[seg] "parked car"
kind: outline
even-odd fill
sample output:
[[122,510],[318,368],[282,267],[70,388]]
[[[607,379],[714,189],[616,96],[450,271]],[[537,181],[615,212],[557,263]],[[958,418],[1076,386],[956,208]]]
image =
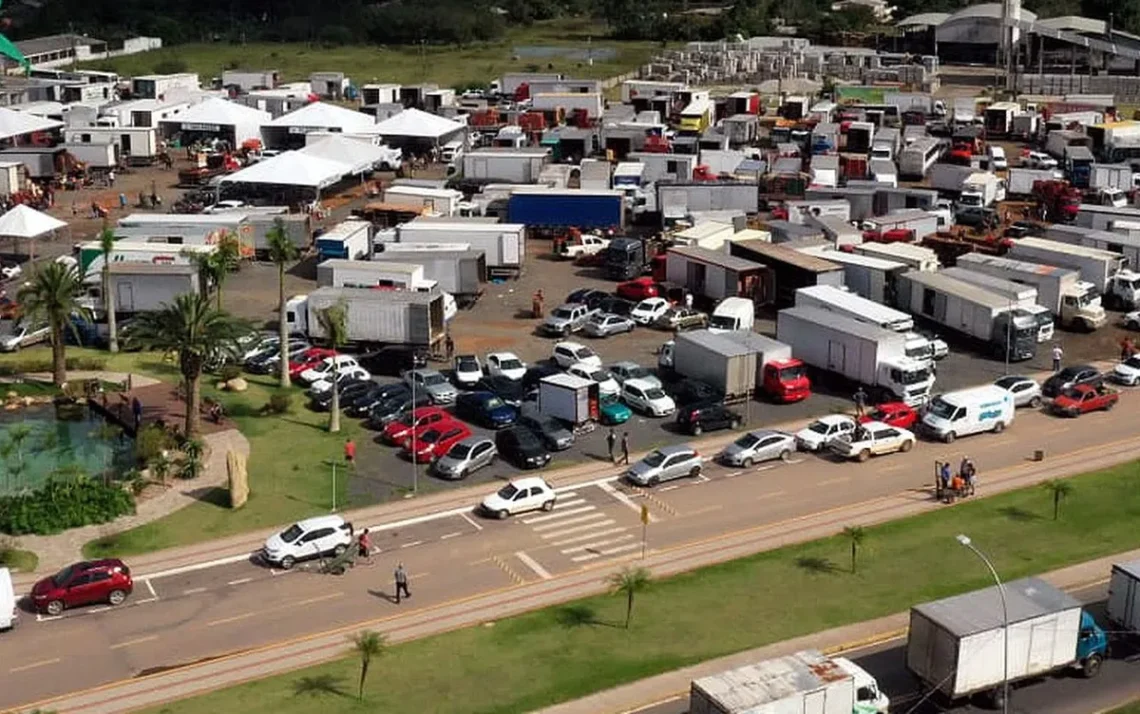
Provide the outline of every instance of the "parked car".
[[597,312],[608,313],[624,317],[629,317],[635,305],[635,302],[616,296],[609,296],[604,299],[599,301],[597,305]]
[[312,383],[306,393],[311,399],[330,391],[331,391],[334,379],[339,387],[343,388],[353,383],[360,381],[371,380],[371,375],[365,370],[359,366],[343,368],[333,376]]
[[567,368],[567,373],[597,383],[600,397],[614,396],[619,394],[620,388],[616,381],[604,368],[586,363],[576,363]]
[[[358,397],[367,393],[370,388],[379,388],[377,384],[369,380],[360,380],[349,377],[341,383],[338,396],[339,404],[342,409]],[[317,411],[330,411],[333,393],[330,389],[313,396],[310,402],[310,407]]]
[[918,420],[918,414],[916,410],[902,402],[887,402],[876,406],[867,414],[859,417],[859,423],[878,422],[906,429],[912,429]]
[[639,277],[632,280],[620,283],[614,292],[619,296],[630,300],[637,301],[653,297],[657,297],[659,294],[658,288],[652,277]]
[[53,616],[59,616],[65,609],[99,603],[107,603],[113,606],[121,605],[133,591],[133,582],[129,568],[119,559],[112,558],[77,563],[67,566],[54,575],[36,581],[31,592],[31,603],[37,611]]
[[417,369],[406,372],[403,376],[404,381],[416,392],[423,391],[429,395],[435,404],[450,404],[455,401],[457,394],[455,387],[450,383],[442,373],[432,369]]
[[430,399],[426,395],[416,394],[414,405],[410,391],[397,394],[374,404],[368,410],[368,426],[374,429],[384,430],[388,424],[401,418],[411,410],[430,406]]
[[404,345],[385,345],[374,351],[360,357],[360,364],[374,374],[392,376],[399,376],[409,369],[421,369],[427,367],[428,359],[427,353],[421,348]]
[[566,304],[581,304],[585,305],[592,310],[597,308],[603,300],[612,296],[604,291],[592,288],[583,288],[574,291],[568,295],[565,301]]
[[1107,411],[1112,409],[1119,400],[1119,392],[1110,389],[1101,384],[1097,385],[1089,384],[1080,384],[1067,389],[1055,398],[1051,404],[1051,410],[1061,416],[1075,417],[1093,411]]
[[574,364],[581,363],[601,367],[601,359],[594,350],[580,343],[568,341],[555,343],[552,352],[552,358],[555,364],[565,370]]
[[1048,154],[1043,152],[1035,151],[1030,151],[1024,158],[1022,163],[1029,168],[1052,170],[1057,169],[1059,165],[1057,160]]
[[550,462],[551,456],[538,436],[529,429],[517,425],[500,431],[496,433],[496,446],[500,455],[520,468],[527,469],[544,467]]
[[612,364],[607,368],[610,373],[619,384],[623,384],[626,380],[635,379],[653,384],[654,386],[661,387],[663,386],[659,378],[649,369],[639,365],[632,361],[622,361]]
[[476,355],[470,354],[456,356],[454,360],[454,381],[459,388],[466,389],[472,388],[484,375],[483,369]]
[[346,371],[352,369],[359,369],[360,366],[356,359],[348,355],[338,355],[334,356],[328,356],[312,367],[302,372],[298,376],[301,381],[308,384],[323,380],[335,371]]
[[0,279],[7,280],[12,280],[18,278],[22,275],[22,268],[18,263],[8,260],[0,260]]
[[1129,312],[1122,317],[1122,322],[1126,328],[1136,331],[1140,331],[1140,310]]
[[672,398],[668,396],[662,388],[649,382],[636,379],[631,379],[621,383],[621,398],[632,408],[654,417],[663,417],[673,414],[676,410],[676,405]]
[[472,431],[468,426],[458,421],[451,420],[440,422],[427,430],[417,431],[414,438],[409,438],[403,446],[403,453],[417,463],[429,463],[446,454],[451,447],[463,440],[472,436]]
[[546,377],[562,373],[562,371],[558,366],[547,363],[541,363],[532,366],[527,369],[521,381],[522,386],[525,392],[529,392],[538,388],[539,383]]
[[570,448],[575,443],[575,437],[572,431],[562,422],[557,419],[539,414],[524,414],[518,420],[518,425],[529,429],[542,439],[549,450],[560,451]]
[[[326,348],[310,347],[304,349],[298,354],[289,358],[289,372],[291,380],[298,380],[302,373],[319,366],[326,358],[330,358],[336,355],[336,351]],[[250,364],[250,372],[261,372]],[[268,373],[272,371],[271,365],[264,373]],[[278,358],[274,356],[274,363]]]
[[0,351],[7,352],[13,352],[25,347],[47,341],[50,337],[51,330],[50,326],[28,323],[24,323],[13,326],[11,333],[0,335]]
[[527,371],[527,365],[512,352],[497,352],[486,355],[486,375],[491,376],[502,376],[514,380],[521,380]]
[[645,326],[652,325],[670,310],[670,303],[665,299],[661,297],[650,297],[638,302],[630,312],[630,316],[637,324]]
[[1042,389],[1040,384],[1035,380],[1029,377],[1017,375],[1006,375],[993,382],[996,386],[1009,392],[1013,398],[1015,407],[1024,407],[1039,408],[1042,402]]
[[693,435],[699,435],[705,432],[729,428],[736,429],[744,422],[740,414],[721,404],[710,404],[683,408],[677,411],[677,423],[685,431]]
[[1047,379],[1042,386],[1042,392],[1044,396],[1051,398],[1055,397],[1067,389],[1080,384],[1097,384],[1103,380],[1103,376],[1095,366],[1085,364],[1065,367]]
[[244,201],[233,199],[228,199],[219,201],[202,209],[202,213],[207,214],[214,214],[232,212],[240,210],[249,207],[249,204]]
[[898,452],[908,452],[916,442],[914,432],[878,422],[868,422],[860,425],[850,432],[829,440],[828,445],[829,449],[841,457],[863,462],[874,456]]
[[708,323],[708,316],[704,313],[695,309],[681,306],[677,306],[665,311],[654,323],[656,327],[673,331],[704,328]]
[[856,422],[849,416],[833,414],[821,417],[812,422],[806,427],[797,432],[795,436],[797,445],[800,450],[815,452],[826,446],[831,439],[850,433],[856,428]]
[[610,426],[619,425],[627,422],[632,416],[632,410],[625,404],[621,402],[617,395],[613,395],[599,399],[599,420],[603,425]]
[[796,450],[796,441],[794,435],[776,430],[762,429],[746,433],[724,449],[718,456],[719,461],[728,466],[750,467],[756,463],[777,459],[788,460]]
[[390,443],[400,445],[411,436],[413,428],[417,431],[430,427],[442,421],[451,420],[451,415],[442,408],[433,406],[417,408],[395,420],[391,421],[385,426],[383,435],[385,440]]
[[480,504],[480,509],[483,513],[503,520],[511,515],[535,510],[552,511],[558,499],[553,489],[540,477],[527,477],[513,480],[497,492],[484,498]]
[[352,543],[353,531],[352,526],[339,515],[325,515],[299,521],[283,531],[268,538],[261,552],[262,558],[266,563],[288,570],[300,561],[328,555],[341,555]]
[[446,479],[457,480],[463,479],[479,469],[493,464],[497,458],[497,450],[493,441],[487,437],[477,436],[471,436],[452,445],[448,452],[433,463],[432,470],[435,474]]
[[491,392],[508,405],[519,408],[525,399],[527,393],[526,389],[521,381],[512,380],[502,376],[488,376],[478,382],[475,389],[481,391]]
[[633,484],[639,486],[654,486],[664,481],[685,477],[698,477],[703,469],[703,459],[697,450],[687,445],[671,445],[656,449],[630,467],[624,477]]
[[560,336],[565,337],[584,328],[589,318],[595,312],[582,303],[568,303],[555,308],[544,320],[540,327],[540,331],[544,334],[552,336]]
[[1135,354],[1127,359],[1116,364],[1109,376],[1112,381],[1125,386],[1135,386],[1140,383],[1140,354]]
[[636,325],[632,319],[613,314],[606,314],[598,312],[593,314],[585,324],[583,331],[592,337],[605,338],[612,335],[632,332]]
[[685,378],[671,385],[669,391],[679,409],[691,406],[719,402],[724,399],[723,393],[708,383],[696,379]]
[[384,385],[372,382],[369,388],[347,402],[342,399],[342,411],[350,417],[367,417],[374,405],[398,395],[406,395],[410,397],[410,392],[403,383]]
[[278,336],[265,333],[251,333],[245,342],[239,341],[242,351],[239,356],[240,362],[244,363],[254,357],[271,350],[275,350],[279,347],[280,341]]
[[518,409],[506,403],[494,393],[489,391],[478,391],[461,394],[456,400],[455,407],[456,415],[471,422],[496,429],[505,427],[515,423],[518,418]]

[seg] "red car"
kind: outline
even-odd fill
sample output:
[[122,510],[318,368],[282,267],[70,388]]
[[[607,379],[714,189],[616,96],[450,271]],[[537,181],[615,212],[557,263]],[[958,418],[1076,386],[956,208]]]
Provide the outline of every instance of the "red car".
[[1056,413],[1063,416],[1075,417],[1092,411],[1112,409],[1119,400],[1119,393],[1102,385],[1084,384],[1079,384],[1063,392],[1054,399],[1051,404],[1051,409]]
[[404,446],[404,453],[413,457],[416,463],[428,463],[434,461],[448,452],[453,445],[472,435],[471,429],[464,424],[456,421],[442,421],[425,431],[418,431],[415,439],[408,439]]
[[402,445],[411,437],[413,425],[417,432],[444,421],[453,421],[452,416],[446,411],[439,407],[429,406],[416,409],[410,414],[406,414],[402,417],[387,424],[383,433],[384,439],[393,444]]
[[76,563],[68,566],[55,575],[36,582],[32,589],[31,598],[34,606],[37,610],[53,616],[59,615],[67,608],[98,603],[108,603],[114,606],[122,604],[134,589],[129,568],[118,558]]
[[289,372],[291,380],[297,380],[304,371],[317,367],[325,358],[335,356],[336,352],[334,350],[326,348],[315,347],[308,349],[301,353],[296,361],[291,360],[289,363]]
[[875,407],[867,414],[859,418],[859,423],[865,423],[873,421],[885,423],[890,426],[911,430],[919,417],[918,413],[911,407],[901,402],[891,402],[881,404]]
[[617,296],[635,302],[652,297],[656,297],[660,294],[656,283],[652,277],[641,277],[625,282],[621,283],[617,286],[616,291]]

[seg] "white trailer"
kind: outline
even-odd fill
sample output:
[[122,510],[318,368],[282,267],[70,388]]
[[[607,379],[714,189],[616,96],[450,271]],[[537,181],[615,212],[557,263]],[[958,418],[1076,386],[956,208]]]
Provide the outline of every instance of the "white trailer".
[[906,356],[906,335],[814,307],[793,307],[779,311],[777,322],[777,340],[791,346],[793,355],[811,367],[838,375],[855,383],[868,386],[875,401],[901,400],[912,406],[925,404],[935,381],[927,363]]
[[[1046,239],[1028,237],[1011,241],[1008,255],[1012,258],[1044,263],[1077,270],[1084,281],[1091,283],[1103,294],[1107,307],[1119,306],[1134,309],[1140,296],[1136,289],[1135,282],[1140,280],[1140,275],[1125,270],[1129,260],[1123,255],[1110,251]],[[1123,283],[1117,279],[1122,273],[1126,279]]]
[[846,220],[838,216],[822,216],[810,216],[806,222],[808,226],[818,227],[837,249],[847,246],[859,246],[863,240],[863,235],[861,231]]
[[392,205],[406,206],[433,214],[446,217],[455,216],[459,211],[459,206],[464,197],[462,193],[455,190],[403,185],[395,185],[384,190],[383,202]]
[[111,144],[116,146],[120,155],[133,165],[151,165],[159,153],[159,145],[155,127],[135,127],[123,126],[117,127],[85,126],[83,127],[70,127],[65,130],[65,140],[68,145],[100,145]]
[[155,243],[173,243],[181,245],[203,245],[216,244],[224,233],[240,234],[246,215],[242,211],[212,214],[131,214],[119,219],[115,228],[116,237],[147,241]]
[[586,158],[579,163],[579,188],[586,190],[610,190],[613,166],[608,161]]
[[1073,225],[1084,228],[1089,228],[1097,230],[1115,230],[1114,225],[1122,221],[1140,224],[1140,208],[1107,206],[1087,203],[1082,203],[1075,219]]
[[796,291],[795,307],[811,307],[826,310],[894,332],[906,333],[914,329],[914,321],[912,316],[883,304],[865,298],[843,289],[827,285],[820,285],[801,288]]
[[894,161],[885,159],[872,159],[868,164],[868,170],[871,177],[875,182],[894,188],[898,186],[898,171]]
[[558,419],[573,425],[581,424],[597,417],[599,406],[598,384],[591,380],[574,375],[564,373],[547,376],[540,380],[538,387],[538,410],[540,414]]
[[1006,298],[1013,307],[1015,314],[1026,314],[1035,319],[1038,325],[1037,342],[1042,343],[1052,341],[1054,333],[1054,317],[1051,311],[1037,303],[1037,290],[1035,286],[1017,282],[956,266],[942,270],[941,274],[978,286]]
[[942,193],[951,194],[957,194],[961,192],[964,182],[972,175],[978,171],[971,167],[942,163],[938,163],[931,167],[930,176],[930,187]]
[[699,162],[696,154],[657,153],[649,152],[632,152],[627,155],[627,161],[636,161],[645,165],[644,179],[645,183],[653,183],[665,179],[680,181],[690,181]]
[[418,218],[398,227],[398,242],[402,244],[459,242],[469,244],[472,249],[484,251],[487,270],[496,271],[519,271],[525,262],[525,225],[489,222],[481,219],[457,219],[450,221],[440,221]]
[[829,246],[801,247],[800,252],[819,257],[844,267],[844,285],[861,297],[883,304],[889,304],[893,302],[897,277],[909,268],[903,263],[850,252],[835,250]]
[[787,212],[787,221],[801,225],[809,224],[809,219],[815,217],[834,217],[846,222],[851,220],[851,205],[846,199],[834,199],[832,200],[793,200],[785,201],[783,205]]
[[[436,281],[442,290],[455,296],[461,303],[470,304],[482,294],[487,275],[485,253],[480,250],[468,250],[410,251],[389,249],[374,254],[373,259],[389,262],[416,264],[423,267],[423,277],[427,280]],[[402,244],[386,244],[387,248]],[[418,244],[410,244],[406,247],[413,247]]]
[[936,253],[931,249],[921,245],[897,242],[891,243],[865,242],[854,247],[852,251],[856,253],[903,263],[912,269],[922,271],[935,271],[941,267]]
[[[177,297],[186,294],[197,294],[200,289],[200,277],[198,269],[192,265],[179,265],[118,262],[110,266],[110,291],[114,297],[115,314],[129,315],[141,312],[158,310],[165,304],[172,304]],[[104,314],[106,306],[102,292],[102,281],[99,273],[89,277],[88,294],[93,303],[92,307],[98,314]]]
[[429,290],[437,286],[436,281],[425,279],[423,265],[396,262],[337,259],[328,259],[317,265],[317,284],[321,287],[333,287],[388,288],[410,290]]
[[437,290],[426,292],[399,290],[376,290],[361,288],[344,288],[322,287],[307,295],[296,296],[285,302],[286,321],[291,332],[319,340],[328,339],[319,319],[321,312],[339,303],[346,306],[349,342],[359,345],[408,345],[432,349],[441,343],[445,334],[445,317],[444,294]]
[[467,153],[462,156],[463,176],[468,179],[495,181],[524,184],[532,184],[538,181],[539,176],[550,161],[550,151],[543,149],[482,148]]
[[1140,223],[1135,224],[1136,230],[1121,230],[1132,227],[1128,222],[1121,221],[1113,223],[1113,231],[1087,228],[1080,228],[1064,224],[1051,225],[1044,231],[1044,237],[1049,240],[1106,251],[1123,256],[1131,267],[1140,266]]
[[[135,240],[124,239],[116,241],[111,257],[112,264],[119,263],[143,263],[159,265],[192,265],[195,256],[205,256],[217,250],[216,245],[182,245],[163,243],[152,243]],[[100,275],[104,262],[101,245],[97,240],[80,244],[79,249],[80,268],[86,276]]]
[[541,112],[555,112],[560,111],[569,116],[578,111],[584,111],[590,120],[601,118],[604,107],[604,96],[600,93],[577,93],[561,92],[555,93],[538,94],[531,97],[531,110]]
[[1017,167],[1010,168],[1007,174],[1007,195],[1020,197],[1032,195],[1034,184],[1039,181],[1063,180],[1063,172],[1058,170],[1034,169]]
[[1140,559],[1124,563],[1113,564],[1111,574],[1106,609],[1106,617],[1116,631],[1134,633],[1140,632]]
[[749,398],[755,388],[758,369],[756,352],[747,346],[729,338],[727,334],[716,334],[705,330],[677,334],[673,350],[673,368],[677,374],[706,382],[721,391],[729,402]]
[[1130,192],[1137,188],[1138,178],[1129,164],[1093,164],[1091,168],[1089,189],[1115,188],[1125,192]]

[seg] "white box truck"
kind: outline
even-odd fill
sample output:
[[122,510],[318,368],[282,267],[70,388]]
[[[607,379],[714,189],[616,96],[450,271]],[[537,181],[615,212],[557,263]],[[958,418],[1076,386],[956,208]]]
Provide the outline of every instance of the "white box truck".
[[844,658],[826,656],[817,651],[804,651],[795,654],[743,666],[735,669],[693,680],[690,687],[689,714],[849,714],[853,712],[887,714],[890,703],[872,676],[856,664]]
[[893,301],[897,277],[909,269],[903,263],[851,252],[835,250],[828,246],[814,246],[800,249],[803,253],[816,256],[842,266],[844,270],[844,285],[858,295],[881,304],[889,304]]
[[891,243],[866,242],[852,247],[853,252],[861,254],[902,263],[914,270],[923,271],[936,271],[941,267],[937,254],[930,248],[916,244],[896,242]]
[[914,321],[912,316],[883,304],[868,299],[843,289],[828,285],[817,285],[798,289],[795,294],[795,307],[812,307],[835,312],[849,318],[895,332],[908,332],[914,329]]
[[1037,321],[1038,326],[1037,341],[1041,343],[1052,341],[1054,332],[1054,320],[1052,312],[1037,303],[1037,290],[1034,286],[967,269],[968,268],[956,266],[941,270],[942,274],[983,288],[1006,298],[1013,307],[1015,314],[1022,313],[1027,314]]
[[1140,632],[1140,559],[1129,562],[1114,564],[1111,571],[1106,609],[1106,618],[1116,631],[1134,634]]
[[389,345],[407,345],[433,349],[442,343],[445,333],[445,305],[444,294],[437,290],[422,292],[402,290],[378,290],[359,288],[320,287],[312,293],[293,297],[285,302],[286,320],[291,333],[303,335],[321,341],[328,337],[319,320],[321,312],[342,302],[346,306],[349,343],[362,346]]
[[542,171],[550,160],[550,152],[545,149],[515,149],[485,148],[467,152],[462,158],[464,178],[469,179],[527,184],[535,183]]
[[447,243],[452,242],[469,244],[471,249],[484,251],[487,269],[493,271],[509,271],[516,272],[521,269],[525,259],[525,236],[526,226],[519,224],[496,223],[480,219],[441,221],[419,218],[398,226],[398,242],[402,244],[421,243]]
[[927,401],[934,383],[934,377],[927,363],[906,356],[906,335],[814,307],[793,307],[779,311],[777,322],[777,340],[791,346],[793,355],[808,365],[822,371],[832,373],[869,388],[874,401],[902,401],[914,407]]
[[977,694],[989,694],[998,709],[1003,699],[1003,686],[1008,671],[1008,681],[1014,683],[1073,668],[1081,669],[1086,676],[1094,676],[1099,670],[1107,651],[1107,636],[1077,600],[1037,577],[1004,583],[1005,608],[997,586],[916,606],[911,609],[906,649],[906,668],[922,682],[925,689],[937,692],[952,702]]
[[1009,196],[1024,197],[1033,195],[1033,185],[1039,181],[1049,181],[1063,179],[1063,173],[1058,170],[1040,169],[1033,169],[1017,167],[1009,169],[1007,180],[1007,192]]
[[323,287],[391,288],[410,290],[429,290],[437,286],[436,281],[425,279],[423,266],[416,264],[388,262],[375,260],[371,261],[336,259],[323,260],[317,267],[317,285]]
[[574,426],[598,418],[599,398],[598,384],[591,380],[574,375],[562,373],[545,377],[539,381],[538,398],[538,409],[540,414],[562,420]]
[[[184,294],[197,294],[200,289],[200,277],[198,269],[192,265],[153,264],[147,263],[113,262],[110,267],[110,290],[113,297],[116,314],[127,315],[160,309],[163,304],[172,304],[177,297]],[[105,315],[106,306],[102,290],[101,273],[90,273],[86,280],[88,288],[85,304],[101,317]]]
[[[1091,283],[1102,295],[1105,306],[1112,309],[1133,310],[1140,304],[1140,274],[1127,269],[1128,258],[1115,252],[1067,242],[1038,238],[1028,237],[1012,241],[1008,253],[1009,257],[1078,270],[1082,280]],[[1069,240],[1080,240],[1081,229],[1068,226],[1055,226],[1049,230],[1053,236],[1063,235]]]

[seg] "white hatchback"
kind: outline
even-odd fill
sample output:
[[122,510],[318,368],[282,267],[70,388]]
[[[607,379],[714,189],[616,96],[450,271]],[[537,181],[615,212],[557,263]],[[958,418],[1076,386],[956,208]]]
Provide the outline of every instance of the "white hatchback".
[[298,561],[330,555],[339,556],[349,547],[353,539],[353,527],[340,516],[330,515],[311,518],[297,522],[285,530],[268,538],[261,553],[264,560],[271,565],[276,565],[286,570],[291,569]]
[[588,363],[576,363],[567,368],[567,373],[576,376],[598,383],[598,393],[600,397],[618,396],[620,389],[618,382],[606,370],[599,366],[595,366]]
[[825,446],[830,440],[852,432],[856,426],[855,422],[851,417],[833,414],[821,417],[796,433],[795,437],[798,448],[807,451],[818,451]]
[[599,368],[602,366],[602,360],[594,350],[578,342],[564,341],[555,344],[552,353],[552,359],[561,369],[567,369],[572,365],[580,363]]
[[520,513],[535,510],[552,511],[558,498],[552,488],[541,477],[528,477],[511,481],[497,492],[484,498],[480,504],[480,510],[486,514],[501,519]]
[[326,379],[333,373],[335,364],[335,371],[345,371],[351,368],[359,368],[359,364],[353,357],[346,355],[337,355],[334,357],[326,357],[315,367],[306,370],[300,374],[300,379],[307,384]]
[[665,393],[661,386],[642,379],[628,379],[621,386],[621,397],[631,408],[656,417],[668,416],[676,411],[676,405],[673,399]]
[[527,366],[516,354],[508,352],[487,353],[485,360],[486,373],[493,376],[503,376],[514,381],[522,380],[527,370]]
[[658,297],[651,297],[643,300],[636,304],[630,311],[629,316],[633,321],[640,325],[651,325],[667,311],[670,307],[670,303],[666,299]]

